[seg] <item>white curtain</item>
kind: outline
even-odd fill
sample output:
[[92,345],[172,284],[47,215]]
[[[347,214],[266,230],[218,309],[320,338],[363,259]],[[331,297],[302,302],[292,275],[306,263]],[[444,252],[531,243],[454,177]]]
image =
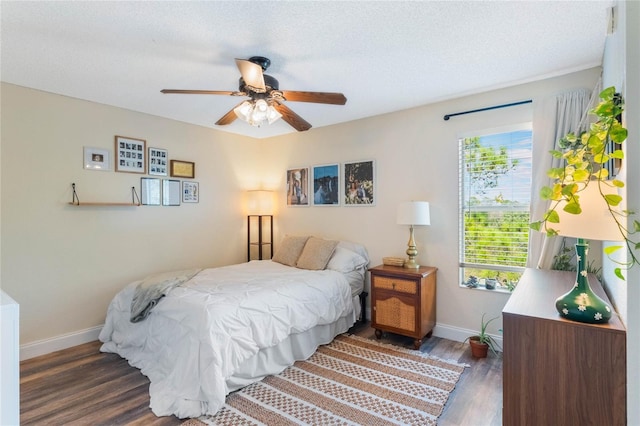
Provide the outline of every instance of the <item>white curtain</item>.
[[[561,166],[561,160],[553,158],[549,152],[554,149],[558,149],[557,142],[569,132],[578,134],[587,129],[588,121],[588,112],[593,101],[590,97],[591,93],[588,89],[578,89],[553,96],[534,103],[533,122],[533,148],[532,157],[533,167],[531,205],[530,210],[532,221],[541,219],[549,206],[549,202],[541,199],[539,194],[542,187],[551,185],[551,180],[545,175],[549,168]],[[531,230],[529,238],[529,253],[527,261],[527,267],[535,267],[543,269],[549,269],[553,263],[553,258],[559,251],[562,241],[562,237],[547,238],[544,233]],[[597,86],[593,93],[601,92]]]

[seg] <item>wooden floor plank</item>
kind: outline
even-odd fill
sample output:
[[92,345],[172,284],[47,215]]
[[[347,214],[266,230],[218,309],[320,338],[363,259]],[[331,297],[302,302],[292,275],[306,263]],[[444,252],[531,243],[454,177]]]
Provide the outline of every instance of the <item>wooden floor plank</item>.
[[[149,408],[148,379],[116,354],[99,352],[100,342],[92,342],[21,362],[21,425],[110,425],[171,426],[180,424],[184,421],[173,416],[156,417]],[[469,365],[456,386],[438,422],[439,426],[469,425],[474,426],[501,426],[502,400],[502,359],[493,355],[481,360],[472,358],[467,344],[432,337],[424,340],[421,351],[443,359],[458,361]],[[413,348],[413,339],[384,332],[381,341],[409,348]],[[367,325],[358,324],[350,331],[357,335],[375,340],[374,330]]]

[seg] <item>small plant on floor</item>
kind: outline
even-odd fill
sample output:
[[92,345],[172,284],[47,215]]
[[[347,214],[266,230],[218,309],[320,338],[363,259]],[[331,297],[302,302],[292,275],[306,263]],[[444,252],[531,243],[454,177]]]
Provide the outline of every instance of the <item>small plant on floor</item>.
[[469,340],[473,356],[479,358],[483,358],[487,356],[487,351],[490,349],[498,357],[499,346],[493,337],[487,333],[487,326],[493,321],[500,317],[495,317],[485,321],[485,314],[482,314],[481,325],[478,335],[471,336],[464,341]]

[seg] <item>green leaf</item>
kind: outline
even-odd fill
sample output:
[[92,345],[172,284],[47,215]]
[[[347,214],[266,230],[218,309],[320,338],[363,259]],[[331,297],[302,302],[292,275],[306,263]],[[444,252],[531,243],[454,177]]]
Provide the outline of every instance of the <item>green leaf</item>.
[[559,223],[559,217],[558,213],[554,210],[550,210],[549,212],[548,210],[546,220],[551,223]]
[[549,152],[553,157],[558,159],[562,158],[563,154],[561,151],[553,150]]
[[574,174],[573,172],[573,177],[574,181],[578,182],[585,181],[589,179],[590,175],[589,171],[582,169],[578,170],[575,170]]
[[569,197],[576,193],[578,189],[578,188],[577,184],[573,183],[571,184],[565,185],[562,189],[562,195]]
[[536,221],[538,222],[534,222],[530,223],[530,229],[532,229],[536,231],[540,231],[542,223],[541,221]]
[[636,243],[635,246],[635,250],[640,250],[640,243]]
[[640,232],[640,222],[638,220],[634,220],[634,229],[635,231],[633,232]]
[[549,187],[545,186],[541,188],[540,193],[541,199],[546,200],[551,199],[553,195],[553,190]]
[[603,153],[599,153],[595,155],[594,155],[593,159],[596,163],[603,164],[609,160],[609,155]]
[[579,214],[583,211],[582,210],[579,203],[577,202],[568,202],[563,209],[566,212],[572,214]]
[[621,181],[616,179],[614,179],[610,181],[615,187],[622,188],[625,186],[624,182]]
[[602,168],[601,169],[597,171],[598,172],[592,174],[596,179],[601,180],[605,180],[609,175],[608,169]]
[[623,159],[624,157],[624,153],[623,151],[618,149],[611,153],[610,154],[611,157],[614,158],[619,159]]
[[615,268],[614,272],[617,277],[624,281],[626,280],[622,274],[621,268]]
[[611,206],[616,206],[622,201],[622,197],[620,195],[614,194],[608,194],[604,196],[604,197],[607,203]]
[[549,237],[553,237],[558,235],[558,234],[557,230],[549,228],[548,228],[546,232],[546,235]]
[[621,143],[625,141],[628,133],[627,130],[618,123],[613,125],[609,132],[610,136],[611,139],[616,143]]
[[616,92],[615,91],[615,87],[613,86],[609,86],[611,87],[606,88],[600,92],[599,97],[604,100],[612,100]]
[[603,249],[604,253],[610,256],[612,254],[618,250],[622,248],[622,246],[608,246]]

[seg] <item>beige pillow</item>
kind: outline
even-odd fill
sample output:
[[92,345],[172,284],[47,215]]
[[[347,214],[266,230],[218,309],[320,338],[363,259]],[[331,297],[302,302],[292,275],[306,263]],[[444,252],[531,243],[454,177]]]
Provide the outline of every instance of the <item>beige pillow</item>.
[[272,260],[285,265],[295,267],[296,263],[302,252],[306,242],[309,238],[309,236],[285,236],[274,256]]
[[326,240],[314,237],[310,237],[307,241],[301,254],[297,261],[296,265],[298,268],[312,270],[324,270],[336,247],[339,241]]

